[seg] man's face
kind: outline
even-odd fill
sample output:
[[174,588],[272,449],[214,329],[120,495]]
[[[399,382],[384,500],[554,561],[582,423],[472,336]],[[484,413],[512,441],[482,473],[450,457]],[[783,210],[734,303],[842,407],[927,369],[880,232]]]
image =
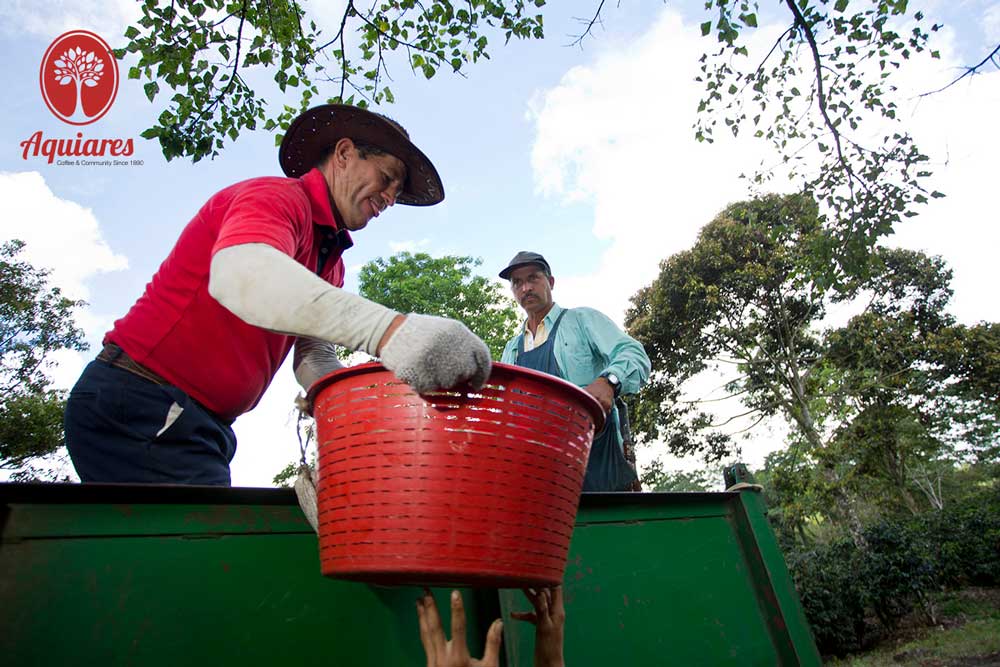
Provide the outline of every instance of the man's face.
[[510,275],[511,289],[514,297],[526,312],[530,314],[545,314],[553,304],[552,289],[554,285],[554,278],[547,275],[540,265],[530,264],[515,269]]
[[335,148],[328,172],[328,184],[332,179],[331,196],[342,225],[350,231],[362,230],[372,219],[378,217],[385,209],[394,204],[406,181],[406,169],[401,160],[389,154],[361,156],[350,140],[341,140]]

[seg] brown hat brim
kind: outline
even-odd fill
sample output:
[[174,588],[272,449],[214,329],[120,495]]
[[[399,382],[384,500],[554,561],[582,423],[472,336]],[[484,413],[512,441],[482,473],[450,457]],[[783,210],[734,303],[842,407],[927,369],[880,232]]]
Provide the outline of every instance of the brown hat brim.
[[401,160],[407,168],[407,178],[402,191],[395,201],[400,204],[418,206],[431,206],[444,200],[443,184],[433,164],[409,139],[406,135],[385,118],[375,113],[350,105],[322,105],[305,111],[292,122],[282,141],[279,151],[279,162],[284,174],[297,179],[307,173],[318,164],[325,151],[343,138],[379,148]]

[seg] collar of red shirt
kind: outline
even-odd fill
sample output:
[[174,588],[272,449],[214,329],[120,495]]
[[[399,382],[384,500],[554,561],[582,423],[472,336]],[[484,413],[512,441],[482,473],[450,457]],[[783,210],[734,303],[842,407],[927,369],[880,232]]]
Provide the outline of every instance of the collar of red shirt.
[[342,229],[339,222],[333,214],[328,185],[323,175],[318,168],[314,168],[303,176],[301,178],[311,205],[313,222],[317,224],[335,229],[339,238],[339,244],[345,249],[353,246],[353,241],[347,229]]

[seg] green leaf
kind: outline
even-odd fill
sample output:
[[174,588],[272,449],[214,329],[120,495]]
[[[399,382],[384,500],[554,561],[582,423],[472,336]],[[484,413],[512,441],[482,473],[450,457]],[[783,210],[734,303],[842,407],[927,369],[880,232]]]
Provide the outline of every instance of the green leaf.
[[712,21],[707,21],[703,23],[702,22],[701,26],[701,32],[702,36],[707,36],[711,31],[712,25]]
[[154,98],[159,91],[159,86],[157,82],[153,81],[144,85],[144,91],[147,97],[152,102]]

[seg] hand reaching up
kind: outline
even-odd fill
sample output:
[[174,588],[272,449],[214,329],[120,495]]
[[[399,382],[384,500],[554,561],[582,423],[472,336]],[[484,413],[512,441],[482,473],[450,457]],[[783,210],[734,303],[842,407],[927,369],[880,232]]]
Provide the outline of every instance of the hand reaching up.
[[524,593],[534,607],[534,612],[511,612],[511,618],[531,623],[536,627],[534,667],[564,667],[563,651],[565,616],[562,586],[552,588],[536,589],[525,589]]
[[502,633],[502,623],[500,618],[493,622],[487,633],[485,651],[482,660],[473,659],[469,654],[466,642],[466,631],[464,605],[460,592],[456,590],[451,593],[451,640],[447,640],[435,601],[429,590],[416,602],[421,640],[427,657],[427,667],[499,667],[499,651]]

